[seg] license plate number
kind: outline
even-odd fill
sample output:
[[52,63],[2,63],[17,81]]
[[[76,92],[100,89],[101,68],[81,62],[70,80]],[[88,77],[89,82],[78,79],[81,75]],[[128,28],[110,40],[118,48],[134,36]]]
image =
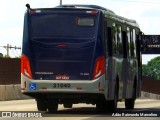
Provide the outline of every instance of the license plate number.
[[53,86],[53,88],[70,88],[72,86],[68,83],[54,83]]

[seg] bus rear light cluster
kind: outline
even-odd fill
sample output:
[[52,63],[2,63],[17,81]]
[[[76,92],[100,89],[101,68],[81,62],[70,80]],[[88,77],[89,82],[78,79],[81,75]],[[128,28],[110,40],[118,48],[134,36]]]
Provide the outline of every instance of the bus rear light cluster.
[[90,11],[86,11],[86,13],[93,14],[97,14],[98,11],[94,10]]
[[105,57],[103,56],[101,56],[97,58],[94,68],[92,80],[93,80],[101,76],[105,73]]
[[82,90],[82,88],[81,87],[77,87],[77,90]]
[[47,87],[42,87],[43,90],[47,90]]
[[32,74],[29,60],[25,55],[22,55],[21,60],[21,73],[27,77],[31,79],[32,79]]

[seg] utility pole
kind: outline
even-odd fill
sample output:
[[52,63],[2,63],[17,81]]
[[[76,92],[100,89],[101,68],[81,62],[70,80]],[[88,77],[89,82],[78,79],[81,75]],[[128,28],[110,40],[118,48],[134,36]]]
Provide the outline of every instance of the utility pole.
[[60,5],[62,5],[62,0],[60,0]]
[[7,56],[9,56],[9,49],[13,48],[16,49],[21,49],[21,47],[15,47],[17,46],[14,47],[8,44],[6,45],[8,46],[0,46],[4,48],[5,48],[7,52]]

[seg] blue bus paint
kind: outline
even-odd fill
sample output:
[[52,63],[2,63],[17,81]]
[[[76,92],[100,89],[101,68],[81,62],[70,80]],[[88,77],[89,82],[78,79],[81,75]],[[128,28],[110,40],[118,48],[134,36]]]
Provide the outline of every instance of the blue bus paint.
[[[59,15],[55,13],[50,15],[47,14],[49,13],[41,13],[43,14],[31,15],[30,14],[29,19],[31,19],[29,23],[30,31],[30,38],[29,42],[31,42],[31,48],[32,52],[30,52],[33,57],[28,58],[32,60],[31,65],[35,72],[43,71],[48,72],[53,72],[53,75],[38,75],[34,73],[32,73],[34,77],[34,79],[39,79],[41,78],[47,80],[54,80],[56,75],[69,75],[71,80],[77,80],[82,79],[87,80],[91,79],[92,76],[93,62],[91,62],[94,55],[96,59],[97,57],[96,53],[94,53],[94,47],[95,49],[97,39],[100,39],[99,41],[104,38],[102,36],[101,39],[99,34],[96,30],[98,29],[99,23],[98,19],[99,14],[95,15],[87,15],[87,17],[94,18],[95,20],[95,25],[92,27],[84,27],[78,26],[75,24],[77,17],[81,18],[79,17],[85,18],[87,14],[75,14],[75,15],[70,13]],[[65,44],[67,48],[62,48],[56,47],[60,44]],[[90,75],[83,76],[79,74],[82,73],[87,73]],[[51,26],[48,31],[47,28],[48,26]],[[47,17],[47,21],[45,21],[46,19],[46,15]],[[56,24],[60,22],[62,24]],[[75,68],[77,68],[77,71],[75,71]],[[46,23],[43,25],[44,21]],[[64,29],[62,28],[67,28],[69,29]],[[77,53],[81,53],[82,54],[77,54]]]

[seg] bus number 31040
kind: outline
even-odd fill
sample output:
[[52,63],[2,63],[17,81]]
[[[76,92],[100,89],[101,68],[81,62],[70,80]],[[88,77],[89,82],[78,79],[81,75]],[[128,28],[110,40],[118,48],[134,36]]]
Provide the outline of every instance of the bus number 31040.
[[54,83],[53,86],[55,88],[70,88],[72,86],[68,83]]

